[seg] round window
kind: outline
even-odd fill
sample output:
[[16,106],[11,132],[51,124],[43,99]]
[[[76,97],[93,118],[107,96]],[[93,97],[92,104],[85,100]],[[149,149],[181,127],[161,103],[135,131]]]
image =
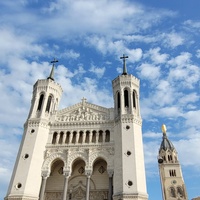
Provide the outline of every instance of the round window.
[[132,186],[133,184],[133,182],[129,180],[128,183],[129,186]]
[[23,186],[22,185],[21,183],[17,183],[16,188],[19,189]]

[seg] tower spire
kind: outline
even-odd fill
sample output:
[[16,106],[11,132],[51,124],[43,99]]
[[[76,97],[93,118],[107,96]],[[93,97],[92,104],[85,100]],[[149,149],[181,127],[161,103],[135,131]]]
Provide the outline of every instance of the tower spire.
[[47,79],[55,80],[54,79],[54,73],[55,63],[59,61],[54,58],[54,59],[55,60],[51,61],[52,65],[52,67],[49,77]]
[[126,61],[126,57],[127,58],[129,57],[124,55],[126,54],[123,54],[123,56],[119,58],[122,59],[123,59],[123,71],[122,75],[127,75]]
[[186,200],[188,199],[184,182],[181,169],[181,165],[179,164],[177,152],[171,141],[167,138],[167,133],[166,135],[167,130],[166,126],[163,124],[161,130],[162,128],[163,138],[160,147],[158,156],[159,172],[160,170],[161,185],[163,200],[168,200],[173,199],[177,200],[181,199],[182,200]]

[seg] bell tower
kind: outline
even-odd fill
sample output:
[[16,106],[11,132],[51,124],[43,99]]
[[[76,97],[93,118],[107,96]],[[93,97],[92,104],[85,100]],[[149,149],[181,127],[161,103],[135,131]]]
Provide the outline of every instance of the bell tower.
[[143,146],[142,135],[142,121],[140,113],[139,97],[140,81],[136,77],[132,75],[127,73],[126,62],[127,56],[124,55],[120,58],[123,59],[123,73],[113,80],[112,82],[114,101],[114,132],[115,144],[114,167],[114,177],[113,184],[114,182],[113,200],[121,200],[132,199],[143,200],[148,199],[146,188],[146,182],[144,162]]
[[44,157],[43,157],[49,133],[49,125],[52,116],[57,110],[62,93],[62,89],[60,85],[54,81],[54,72],[55,64],[57,60],[52,61],[52,69],[50,75],[47,79],[38,80],[35,84],[33,88],[33,94],[32,98],[30,111],[27,119],[24,125],[24,131],[21,144],[19,149],[18,154],[11,179],[7,194],[4,200],[37,200],[39,196],[41,181],[41,170],[43,162]]
[[163,123],[162,128],[163,136],[159,151],[158,160],[160,175],[162,191],[163,196],[163,200],[186,200],[188,199],[186,189],[184,182],[180,162],[179,164],[177,152],[174,146],[170,140],[168,138],[166,132],[167,130],[165,125]]

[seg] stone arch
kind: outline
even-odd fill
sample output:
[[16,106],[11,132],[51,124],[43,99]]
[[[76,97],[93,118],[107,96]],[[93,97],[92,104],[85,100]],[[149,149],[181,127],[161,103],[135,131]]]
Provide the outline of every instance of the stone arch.
[[71,170],[73,163],[78,159],[82,159],[85,163],[87,167],[88,159],[87,155],[83,152],[76,152],[70,155],[69,156],[68,163],[67,161],[67,165]]
[[45,94],[44,92],[41,92],[39,96],[38,106],[37,107],[37,111],[41,111],[42,107],[44,102]]
[[64,162],[64,169],[67,165],[67,162],[65,154],[62,152],[55,152],[57,153],[53,153],[47,157],[43,163],[42,169],[42,173],[43,171],[47,171],[50,172],[51,170],[51,166],[55,161],[59,159]]
[[45,112],[48,112],[49,113],[52,106],[52,104],[54,97],[51,93],[48,97],[46,107]]
[[119,89],[116,93],[115,97],[116,103],[116,108],[119,109],[120,109],[121,105],[121,97]]
[[95,152],[90,156],[90,160],[88,168],[89,166],[91,169],[97,159],[101,159],[105,160],[105,161],[107,164],[107,168],[111,168],[109,167],[113,166],[113,161],[112,163],[113,159],[112,158],[108,156],[105,152]]
[[133,108],[135,108],[136,110],[137,104],[137,94],[136,90],[133,90],[133,94],[132,92],[133,96]]

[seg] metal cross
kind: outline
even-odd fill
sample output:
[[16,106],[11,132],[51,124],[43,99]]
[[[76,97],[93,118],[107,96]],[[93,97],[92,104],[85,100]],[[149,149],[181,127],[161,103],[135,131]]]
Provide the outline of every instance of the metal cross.
[[123,56],[119,58],[122,59],[123,59],[123,71],[122,75],[127,75],[126,62],[126,58],[128,58],[128,57],[127,55],[126,57],[124,53]]
[[59,61],[54,58],[54,60],[50,62],[53,64],[54,67],[55,63],[57,63]]

